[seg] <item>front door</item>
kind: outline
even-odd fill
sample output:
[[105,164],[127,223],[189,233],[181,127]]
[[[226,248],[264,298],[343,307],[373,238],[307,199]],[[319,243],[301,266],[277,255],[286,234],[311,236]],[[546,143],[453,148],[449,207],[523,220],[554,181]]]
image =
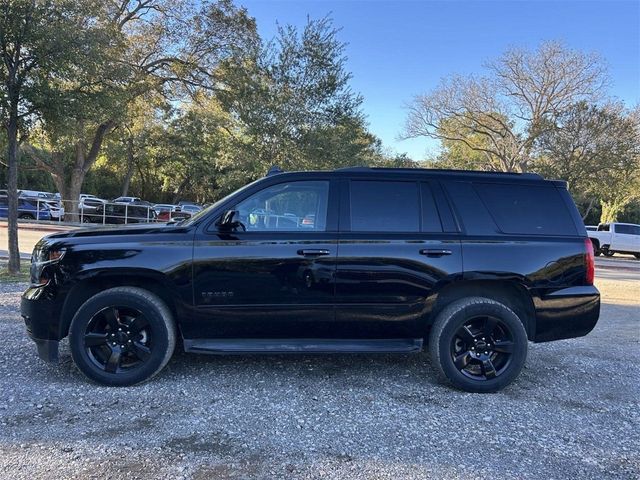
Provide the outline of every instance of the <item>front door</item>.
[[337,200],[329,179],[316,179],[309,181],[290,181],[273,184],[242,199],[233,207],[241,224],[233,231],[221,231],[213,224],[208,231],[196,234],[193,265],[195,320],[186,323],[185,338],[321,338],[326,336],[334,320],[334,277],[337,251],[336,208],[331,207]]

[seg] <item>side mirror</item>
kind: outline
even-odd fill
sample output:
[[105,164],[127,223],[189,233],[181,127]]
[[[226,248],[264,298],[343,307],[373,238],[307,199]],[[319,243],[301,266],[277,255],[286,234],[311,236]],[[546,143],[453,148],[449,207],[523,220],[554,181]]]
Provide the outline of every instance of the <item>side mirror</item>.
[[233,231],[239,229],[243,231],[247,231],[244,225],[240,220],[236,220],[240,216],[238,210],[227,210],[222,216],[220,220],[217,224],[220,230],[229,231]]

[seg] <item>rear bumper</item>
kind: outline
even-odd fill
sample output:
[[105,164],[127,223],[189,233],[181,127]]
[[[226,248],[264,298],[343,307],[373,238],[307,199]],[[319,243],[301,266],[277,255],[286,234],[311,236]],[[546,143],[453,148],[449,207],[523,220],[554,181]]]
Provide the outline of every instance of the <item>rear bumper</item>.
[[536,312],[536,325],[534,342],[543,342],[584,336],[593,330],[598,320],[600,311],[600,294],[595,286],[577,286],[558,290],[546,295],[534,296],[534,304]]

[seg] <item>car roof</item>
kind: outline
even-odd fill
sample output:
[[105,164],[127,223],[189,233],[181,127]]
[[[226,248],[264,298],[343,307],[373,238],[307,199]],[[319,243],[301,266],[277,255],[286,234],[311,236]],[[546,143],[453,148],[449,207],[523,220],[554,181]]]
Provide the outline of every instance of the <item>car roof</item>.
[[548,180],[536,173],[496,172],[469,170],[438,169],[422,168],[398,168],[376,167],[349,167],[326,171],[303,171],[285,172],[274,167],[269,172],[265,178],[276,177],[283,175],[302,178],[306,176],[312,177],[317,176],[361,177],[372,178],[405,178],[414,176],[421,177],[439,178],[443,180],[469,180],[510,183],[515,182],[537,183],[547,182],[566,187],[566,182],[562,180]]
[[376,167],[364,167],[356,166],[336,169],[334,172],[347,172],[381,174],[397,173],[408,174],[424,174],[447,175],[452,175],[479,176],[484,177],[493,176],[503,178],[508,177],[538,179],[543,179],[543,177],[536,173],[499,172],[471,170],[443,169],[417,168],[412,168],[408,167],[404,168]]

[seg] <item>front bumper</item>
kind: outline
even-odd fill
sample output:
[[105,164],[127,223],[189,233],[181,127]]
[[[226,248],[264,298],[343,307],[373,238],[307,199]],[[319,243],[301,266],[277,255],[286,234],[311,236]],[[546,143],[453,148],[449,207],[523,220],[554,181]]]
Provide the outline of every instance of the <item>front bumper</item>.
[[598,320],[600,311],[600,294],[595,286],[577,286],[558,290],[545,295],[534,296],[534,304],[536,312],[536,328],[534,342],[543,342],[578,337],[586,335],[593,330]]
[[40,358],[48,362],[58,362],[58,351],[59,337],[56,304],[52,295],[46,287],[29,287],[23,294],[21,300],[21,314],[25,322],[26,329],[29,336],[36,344]]

